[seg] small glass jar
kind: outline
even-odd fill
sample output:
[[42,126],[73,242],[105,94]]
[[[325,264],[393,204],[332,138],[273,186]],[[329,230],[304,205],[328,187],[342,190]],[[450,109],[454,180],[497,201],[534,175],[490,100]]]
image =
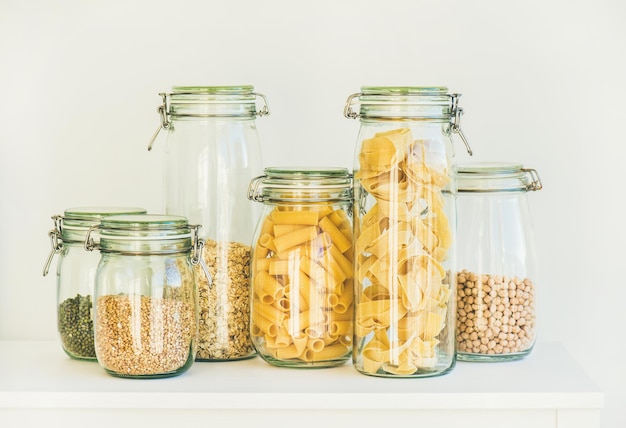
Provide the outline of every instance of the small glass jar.
[[459,165],[457,180],[458,191],[457,204],[458,271],[457,276],[457,358],[462,361],[497,361],[521,359],[530,353],[536,340],[537,328],[536,318],[537,314],[536,298],[537,294],[537,265],[533,232],[527,192],[541,190],[542,184],[536,171],[513,163],[476,163]]
[[[245,198],[249,181],[262,173],[261,149],[255,119],[269,114],[269,107],[264,96],[254,92],[253,86],[175,86],[170,94],[161,93],[163,104],[158,108],[161,118],[161,124],[157,131],[165,130],[167,135],[164,158],[164,197],[166,214],[185,216],[191,223],[202,224],[200,235],[206,242],[204,253],[205,262],[212,277],[211,283],[199,274],[199,337],[197,361],[226,361],[250,358],[256,355],[249,333],[249,280],[250,244],[260,209]],[[263,101],[263,106],[257,110],[258,100]],[[150,144],[149,150],[156,137],[156,132]]]
[[[43,276],[47,275],[55,253],[59,255],[56,272],[57,300],[57,326],[62,346],[67,355],[75,359],[84,360],[96,360],[94,341],[92,311],[95,275],[100,255],[84,252],[84,241],[89,228],[99,224],[101,219],[108,216],[124,214],[146,214],[146,209],[133,207],[77,207],[66,209],[63,215],[53,215],[54,227],[49,233],[52,249],[43,270]],[[92,234],[95,243],[99,240],[97,234]]]
[[[454,315],[454,284],[455,224],[454,153],[451,134],[458,133],[471,151],[460,130],[461,110],[458,106],[458,94],[449,94],[446,87],[363,87],[361,92],[349,97],[344,112],[346,118],[360,118],[360,128],[357,140],[354,165],[355,310],[353,366],[362,374],[381,377],[418,378],[445,374],[455,367]],[[357,101],[361,105],[358,113],[352,110],[352,104]]]
[[352,201],[351,176],[346,168],[265,168],[265,174],[251,181],[248,196],[251,200],[263,203],[264,210],[259,220],[252,247],[251,276],[251,336],[256,350],[263,359],[274,366],[298,368],[317,368],[338,366],[349,360],[352,348],[353,316],[353,262],[351,208]]
[[88,234],[85,241],[86,250],[99,249],[101,256],[96,275],[94,323],[95,350],[98,362],[111,375],[130,378],[156,378],[180,375],[189,369],[195,358],[198,332],[197,315],[197,290],[194,270],[192,265],[200,262],[203,243],[197,236],[198,226],[190,226],[184,217],[147,214],[116,216],[103,219],[98,227],[100,234],[100,244],[96,247]]

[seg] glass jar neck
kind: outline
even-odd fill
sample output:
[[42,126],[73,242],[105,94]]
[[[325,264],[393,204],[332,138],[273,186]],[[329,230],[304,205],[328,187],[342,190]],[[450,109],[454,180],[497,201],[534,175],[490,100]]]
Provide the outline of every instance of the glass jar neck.
[[521,164],[510,163],[482,162],[484,163],[460,164],[457,168],[457,191],[460,193],[494,193],[523,192],[541,190],[542,184],[537,172],[533,169],[524,168]]
[[[375,120],[403,120],[449,122],[453,119],[456,112],[458,94],[449,95],[446,87],[381,87],[367,86],[362,88],[360,93],[354,95],[349,98],[346,108],[346,117],[359,117],[362,121]],[[356,99],[360,105],[358,114],[351,110],[351,105]]]
[[[66,209],[63,216],[55,216],[53,219],[58,227],[58,233],[64,243],[83,243],[90,228],[98,225],[103,218],[116,215],[139,214],[146,214],[146,209],[135,207],[83,207]],[[93,239],[97,239],[95,235]]]
[[[51,251],[44,265],[43,271],[43,275],[46,276],[55,254],[61,253],[64,245],[77,244],[84,245],[85,240],[91,228],[98,225],[102,218],[109,216],[125,214],[143,214],[147,212],[144,208],[131,207],[79,207],[66,209],[63,216],[59,215],[52,216],[54,223],[54,227],[48,234],[51,244]],[[97,233],[93,233],[92,241],[96,246],[99,239]]]
[[346,203],[352,201],[352,176],[346,168],[287,168],[271,167],[264,170],[264,175],[257,177],[251,181],[248,191],[248,198],[254,201],[268,203],[290,203],[294,204],[311,203]]
[[262,95],[255,93],[252,85],[242,86],[175,86],[170,94],[160,94],[163,98],[166,117],[172,120],[191,120],[217,117],[226,118],[245,118],[252,119],[259,115],[270,114],[266,101],[261,111],[257,111],[256,104],[258,96],[266,100]]
[[[449,124],[449,129],[461,138],[469,155],[473,153],[468,141],[461,130],[460,120],[464,110],[457,105],[460,94],[449,94],[447,87],[416,87],[394,86],[387,87],[375,86],[363,86],[360,92],[349,96],[344,107],[344,117],[354,119],[359,118],[363,125],[374,122],[411,122],[412,127],[426,123]],[[353,108],[353,104],[359,104],[358,112]]]
[[[241,86],[175,86],[171,93],[160,93],[162,100],[162,105],[158,106],[157,110],[160,115],[160,125],[150,139],[148,146],[148,151],[152,150],[155,141],[161,129],[165,130],[172,129],[172,122],[195,121],[207,121],[217,118],[232,118],[238,120],[253,120],[258,116],[265,116],[270,114],[269,106],[266,97],[262,94],[254,92],[251,84]],[[258,110],[256,104],[259,97],[263,103],[262,107]]]
[[131,255],[161,255],[183,253],[188,253],[193,249],[192,234],[192,227],[187,224],[186,218],[177,216],[146,215],[135,216],[116,216],[105,219],[100,223],[100,242],[99,249],[101,253],[113,253]]

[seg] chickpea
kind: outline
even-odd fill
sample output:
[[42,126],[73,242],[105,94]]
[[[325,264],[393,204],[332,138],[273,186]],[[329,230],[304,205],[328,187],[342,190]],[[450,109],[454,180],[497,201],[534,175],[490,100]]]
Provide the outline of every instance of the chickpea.
[[521,352],[533,345],[535,332],[535,317],[534,290],[532,280],[513,277],[484,274],[480,275],[469,271],[463,270],[457,274],[457,345],[459,352],[494,355]]

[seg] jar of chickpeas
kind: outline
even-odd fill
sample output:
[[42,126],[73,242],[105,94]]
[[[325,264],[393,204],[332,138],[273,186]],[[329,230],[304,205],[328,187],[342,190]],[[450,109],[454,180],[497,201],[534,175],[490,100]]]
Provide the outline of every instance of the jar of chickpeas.
[[457,240],[458,256],[456,322],[457,358],[462,361],[500,361],[521,359],[530,353],[536,341],[537,329],[536,317],[537,267],[530,209],[527,197],[528,192],[540,190],[543,185],[536,171],[514,163],[474,163],[459,165],[457,179],[458,194],[457,201]]
[[351,357],[353,324],[353,265],[351,208],[352,200],[351,175],[346,168],[266,168],[263,175],[251,180],[248,196],[251,200],[263,203],[264,209],[259,221],[252,246],[251,267],[251,337],[258,354],[270,364],[281,367],[304,368],[332,367],[344,364]]

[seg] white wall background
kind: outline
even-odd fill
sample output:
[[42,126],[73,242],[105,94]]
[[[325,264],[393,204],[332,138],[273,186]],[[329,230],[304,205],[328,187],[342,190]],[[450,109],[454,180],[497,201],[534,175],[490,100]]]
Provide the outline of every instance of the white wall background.
[[[342,117],[345,99],[364,85],[443,85],[463,94],[460,101],[465,110],[463,128],[475,151],[474,160],[511,160],[538,169],[545,189],[529,195],[533,211],[541,264],[540,340],[561,341],[606,393],[603,428],[626,426],[626,373],[623,356],[626,300],[622,170],[625,156],[626,3],[620,0],[437,1],[433,0],[199,1],[40,1],[0,0],[0,339],[56,339],[54,275],[42,278],[41,268],[50,249],[47,234],[52,225],[50,216],[76,205],[140,205],[154,212],[161,211],[161,146],[149,153],[145,146],[158,124],[158,93],[177,85],[252,84],[270,100],[271,116],[257,120],[266,165],[336,165],[350,167],[359,123]],[[459,141],[456,146],[459,161],[470,160]]]

